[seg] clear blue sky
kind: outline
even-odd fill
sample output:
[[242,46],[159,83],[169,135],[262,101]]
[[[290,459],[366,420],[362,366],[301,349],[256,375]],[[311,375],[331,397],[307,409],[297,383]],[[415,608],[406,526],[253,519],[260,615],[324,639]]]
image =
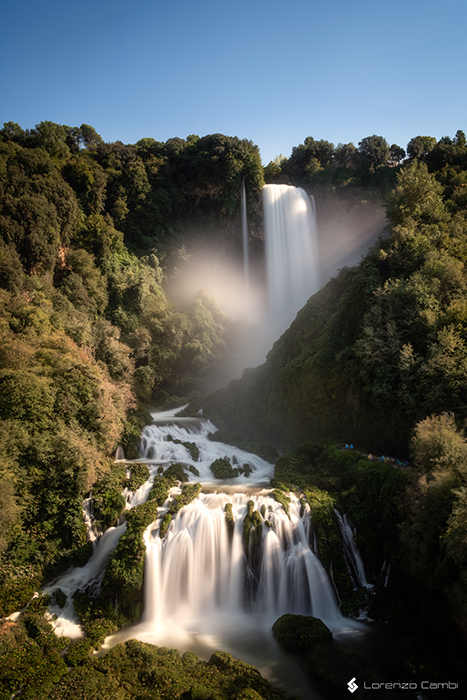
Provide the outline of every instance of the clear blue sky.
[[321,0],[239,0],[235,3],[210,0],[86,0],[76,3],[60,0],[5,2],[1,12],[0,71],[0,122],[13,121],[28,129],[45,120],[70,125],[91,124],[105,140],[132,143],[146,136],[162,141],[174,136],[203,135],[217,132],[250,139],[260,147],[264,165],[280,153],[288,157],[292,149],[307,137],[357,145],[362,138],[376,133],[404,147],[413,135],[453,136],[459,128],[467,132],[467,3],[463,0]]

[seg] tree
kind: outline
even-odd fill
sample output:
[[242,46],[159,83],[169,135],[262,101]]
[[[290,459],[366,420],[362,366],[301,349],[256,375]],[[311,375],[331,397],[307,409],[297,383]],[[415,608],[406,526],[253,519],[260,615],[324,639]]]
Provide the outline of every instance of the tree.
[[24,140],[26,136],[26,134],[22,128],[15,122],[10,121],[3,124],[3,128],[0,132],[0,134],[3,138],[6,141],[10,140],[20,142]]
[[404,149],[396,144],[392,144],[390,148],[390,156],[393,160],[398,162],[398,163],[406,157],[406,153]]
[[334,153],[334,144],[324,140],[316,141],[313,137],[307,136],[303,144],[293,148],[291,156],[283,165],[283,172],[295,179],[300,180],[307,179],[315,173],[329,165],[331,163]]
[[333,164],[339,167],[352,168],[356,165],[355,161],[355,157],[357,153],[357,150],[353,143],[349,143],[345,144],[339,143],[334,152]]
[[359,142],[358,147],[359,151],[363,158],[371,163],[375,167],[382,165],[388,160],[390,152],[388,142],[381,136],[374,135],[364,138]]
[[99,269],[95,266],[94,256],[83,249],[68,250],[65,259],[65,264],[56,274],[56,283],[60,283],[60,289],[70,300],[75,306],[86,311],[90,317],[94,317],[102,313],[107,305],[108,297],[106,286],[106,281]]
[[283,154],[275,156],[274,160],[270,161],[264,169],[264,178],[267,183],[276,182],[280,177],[282,173],[282,167],[287,160]]
[[418,136],[411,139],[407,145],[407,155],[412,160],[418,159],[421,160],[425,160],[430,152],[436,145],[436,140],[434,137],[426,136]]
[[458,430],[452,414],[444,413],[444,414],[430,416],[417,424],[411,445],[413,460],[417,468],[423,473],[432,475],[438,471],[448,471],[458,475],[461,473],[466,474],[467,456],[467,442],[464,435]]
[[87,149],[93,146],[97,146],[103,143],[103,139],[96,131],[92,126],[85,124],[80,125],[81,141]]
[[456,133],[454,140],[455,144],[456,145],[463,149],[465,149],[467,145],[466,135],[465,135],[464,131],[460,130],[459,129]]
[[315,141],[312,137],[307,137],[304,143],[307,151],[310,157],[316,159],[321,167],[324,167],[330,163],[334,154],[334,144],[328,141],[324,140]]
[[70,127],[60,125],[50,121],[44,121],[39,123],[31,133],[36,144],[43,147],[53,157],[60,158],[64,158],[70,155],[70,149],[67,143],[67,138],[70,131]]
[[387,216],[392,226],[403,225],[407,224],[410,219],[427,223],[439,221],[445,212],[442,196],[443,188],[433,175],[429,173],[426,164],[422,162],[414,161],[411,165],[398,174],[397,184],[387,197],[386,206]]

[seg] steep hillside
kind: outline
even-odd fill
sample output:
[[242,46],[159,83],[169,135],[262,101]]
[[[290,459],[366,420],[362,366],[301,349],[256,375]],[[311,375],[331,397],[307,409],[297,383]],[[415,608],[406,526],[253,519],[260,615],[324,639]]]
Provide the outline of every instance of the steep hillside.
[[406,453],[414,424],[430,414],[452,411],[461,425],[467,416],[464,398],[467,387],[466,338],[467,331],[466,268],[467,255],[466,180],[466,147],[456,150],[450,165],[432,174],[425,163],[415,159],[402,170],[395,187],[387,198],[386,209],[392,235],[375,246],[357,267],[344,269],[304,306],[287,332],[276,342],[263,366],[245,373],[245,377],[211,399],[212,409],[227,420],[232,427],[281,444],[297,444],[305,440],[331,437],[377,449]]

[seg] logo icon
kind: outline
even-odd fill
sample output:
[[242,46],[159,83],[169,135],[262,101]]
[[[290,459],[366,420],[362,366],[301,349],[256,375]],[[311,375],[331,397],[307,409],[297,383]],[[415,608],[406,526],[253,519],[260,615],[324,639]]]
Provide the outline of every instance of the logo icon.
[[354,676],[348,683],[348,690],[352,693],[356,691],[358,687],[359,686],[355,683],[356,679]]

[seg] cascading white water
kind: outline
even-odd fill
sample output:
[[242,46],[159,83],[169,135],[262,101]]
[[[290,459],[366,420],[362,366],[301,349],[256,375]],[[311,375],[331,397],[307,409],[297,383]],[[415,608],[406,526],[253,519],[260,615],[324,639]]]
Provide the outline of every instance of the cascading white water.
[[[177,409],[153,416],[154,424],[146,427],[142,433],[140,453],[150,470],[150,479],[129,499],[128,508],[145,502],[158,468],[177,462],[198,470],[203,489],[198,498],[180,510],[162,539],[158,532],[167,507],[159,508],[159,518],[145,530],[146,556],[144,587],[145,603],[142,621],[108,638],[101,652],[126,639],[136,638],[142,641],[194,651],[203,658],[209,658],[213,651],[222,649],[256,666],[266,677],[302,698],[318,698],[298,662],[282,651],[272,636],[271,626],[283,613],[310,614],[322,619],[337,637],[362,631],[362,624],[341,615],[335,593],[327,573],[313,550],[315,539],[308,505],[304,507],[295,494],[290,494],[289,515],[271,495],[270,481],[274,467],[260,457],[208,438],[216,428],[206,419],[175,418]],[[58,617],[53,623],[57,633],[72,637],[80,636],[81,632],[72,603],[73,593],[78,590],[98,592],[107,560],[126,527],[126,523],[108,530],[96,541],[93,555],[85,567],[73,568],[43,590],[51,595],[59,588],[68,596],[64,609],[52,605],[49,611]],[[215,478],[208,467],[219,457],[228,457],[232,464],[249,464],[252,472],[248,478],[244,473],[226,482]],[[263,514],[261,523],[250,531],[248,548],[244,542],[244,517],[252,509]],[[232,504],[232,524],[227,523],[225,509],[227,503]],[[198,460],[191,454],[188,443],[195,444],[199,451]],[[169,493],[170,498],[181,492],[176,488]]]
[[243,251],[244,272],[245,294],[245,301],[247,305],[249,301],[250,274],[249,269],[249,259],[248,236],[247,208],[246,197],[245,180],[242,181],[241,200],[241,215],[242,229]]
[[319,278],[317,256],[316,216],[313,202],[303,189],[285,185],[266,185],[262,191],[265,231],[266,266],[269,304],[270,322],[275,332],[282,333],[290,324],[298,311],[319,287]]
[[[52,596],[58,589],[67,596],[63,608],[52,602],[49,608],[49,613],[53,616],[52,623],[57,634],[73,638],[82,637],[82,632],[73,603],[73,593],[85,590],[92,596],[98,593],[105,571],[105,566],[113,550],[117,545],[127,526],[125,521],[120,526],[108,528],[105,533],[95,537],[88,537],[93,543],[94,551],[86,565],[81,567],[72,567],[43,589],[44,593]],[[127,495],[126,509],[130,509],[146,501],[156,473],[154,467],[149,479],[133,493]],[[90,523],[88,533],[93,533],[93,526],[89,514],[90,499],[85,499],[83,506],[83,512],[86,524]]]
[[340,530],[350,574],[356,587],[360,586],[365,587],[373,587],[367,580],[361,555],[355,543],[355,529],[346,514],[342,516],[336,509],[335,511]]
[[[204,483],[219,483],[210,469],[211,464],[217,459],[227,457],[233,465],[241,466],[248,464],[253,471],[249,477],[241,474],[236,478],[221,482],[238,485],[259,484],[268,484],[273,473],[273,466],[258,456],[247,452],[236,447],[219,442],[209,440],[208,436],[216,431],[215,427],[209,420],[186,418],[178,418],[174,420],[173,416],[160,420],[159,414],[153,414],[157,419],[156,423],[145,427],[142,433],[140,453],[145,462],[149,464],[167,465],[178,462],[194,467],[199,474],[193,479]],[[199,451],[199,457],[195,460],[185,444],[194,443]]]
[[[161,508],[158,520],[150,525],[145,532],[146,554],[144,589],[145,603],[142,622],[106,639],[105,649],[129,638],[195,652],[206,659],[217,649],[225,650],[255,666],[272,681],[303,698],[315,698],[299,665],[282,651],[273,638],[271,628],[276,619],[285,613],[313,615],[322,619],[337,637],[361,631],[361,624],[341,615],[331,581],[313,549],[314,537],[309,507],[303,508],[297,496],[290,494],[289,515],[272,496],[269,481],[273,474],[273,466],[256,456],[231,446],[208,439],[215,428],[209,421],[202,419],[174,418],[175,411],[153,415],[155,422],[143,430],[140,451],[143,459],[153,467],[177,462],[197,468],[203,488],[198,498],[180,510],[161,540],[159,527],[164,515]],[[253,470],[249,477],[242,475],[227,482],[216,479],[208,467],[216,458],[225,456],[238,465],[248,463]],[[248,548],[244,543],[244,520],[250,500],[254,510],[264,514],[257,530],[251,529]],[[233,523],[228,526],[225,509],[227,503],[232,504]],[[199,460],[193,459],[187,443],[194,443],[199,451]]]
[[[342,626],[343,622],[332,586],[322,565],[310,548],[310,516],[299,517],[300,503],[296,497],[292,497],[288,516],[280,504],[267,494],[204,494],[183,509],[173,523],[164,540],[160,538],[158,528],[151,526],[146,533],[147,557],[144,624],[152,630],[154,640],[167,639],[173,627],[199,634],[206,626],[206,622],[218,624],[223,618],[238,617],[254,614],[271,625],[277,617],[286,612],[315,615],[334,628]],[[246,555],[243,545],[243,523],[249,499],[253,501],[257,510],[264,506],[269,525],[263,524],[256,563]],[[224,510],[226,503],[231,503],[234,521],[233,534],[230,541]]]
[[82,590],[90,586],[97,590],[100,586],[104,573],[105,564],[109,557],[111,552],[116,546],[127,526],[125,522],[117,527],[109,528],[98,540],[92,556],[84,567],[73,567],[44,589],[44,594],[51,595],[59,588],[67,597],[64,607],[60,608],[53,603],[49,608],[50,613],[57,616],[53,623],[55,631],[59,636],[64,635],[71,638],[82,637],[82,632],[78,618],[74,609],[72,597],[77,590]]

